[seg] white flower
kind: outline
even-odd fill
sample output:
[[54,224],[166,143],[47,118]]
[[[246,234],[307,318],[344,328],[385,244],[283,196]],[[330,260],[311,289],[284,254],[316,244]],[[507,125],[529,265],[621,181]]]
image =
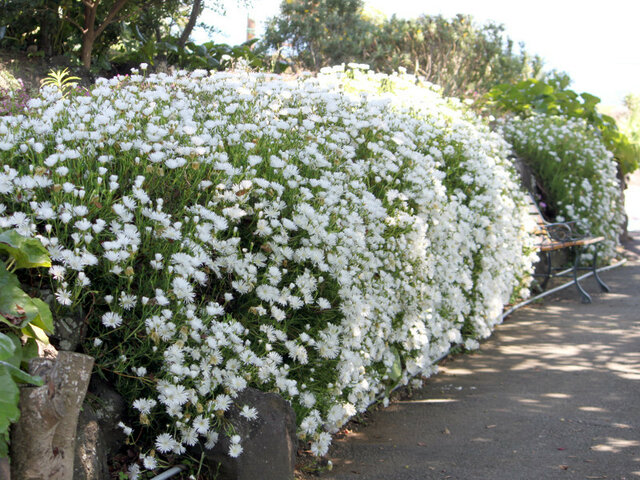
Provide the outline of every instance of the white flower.
[[237,458],[243,451],[243,447],[238,443],[231,443],[229,447],[229,451],[228,452],[229,456],[233,458]]
[[167,453],[173,450],[177,443],[169,433],[163,433],[156,437],[155,445],[157,450],[162,453]]
[[130,436],[133,431],[134,430],[130,427],[126,426],[123,422],[119,422],[118,425],[123,431],[126,436]]
[[66,273],[66,269],[63,266],[59,265],[53,265],[49,270],[50,273],[54,279],[59,281],[63,281]]
[[224,314],[224,308],[216,302],[211,302],[207,304],[206,309],[207,314],[211,315],[212,316],[219,316]]
[[122,317],[118,313],[114,312],[106,312],[102,317],[102,324],[109,328],[115,328],[121,325],[123,321]]
[[140,466],[137,464],[133,464],[128,467],[128,476],[130,480],[136,480],[139,478],[140,472]]
[[141,399],[134,400],[133,405],[135,409],[139,410],[141,414],[149,414],[152,408],[157,404],[156,400],[150,399]]
[[191,428],[187,429],[182,431],[182,442],[187,445],[192,446],[196,444],[198,440],[197,433],[195,429]]
[[195,297],[195,294],[191,285],[187,280],[182,277],[175,277],[172,281],[172,286],[174,295],[179,299],[184,300],[189,303],[193,301]]
[[61,289],[56,290],[55,296],[58,302],[63,305],[68,306],[72,304],[73,302],[72,303],[71,295],[69,291],[63,288],[59,288]]
[[231,399],[228,395],[224,394],[220,394],[215,398],[214,403],[214,410],[225,411],[228,409],[231,404]]
[[251,421],[256,419],[258,417],[258,413],[256,409],[245,404],[240,412],[240,415]]
[[148,470],[153,470],[157,468],[157,461],[155,457],[147,455],[143,455],[142,458],[144,468]]
[[203,435],[207,433],[209,428],[209,419],[202,416],[203,415],[199,415],[194,419],[192,424],[194,429],[200,434],[204,434]]
[[216,444],[219,438],[219,434],[214,431],[210,431],[206,434],[207,440],[204,446],[208,449],[212,449]]
[[134,295],[128,294],[121,292],[120,299],[120,306],[125,310],[130,310],[135,306],[137,299],[138,298]]
[[183,385],[168,385],[161,390],[162,394],[161,399],[168,407],[174,406],[180,406],[186,403],[189,399],[187,391]]

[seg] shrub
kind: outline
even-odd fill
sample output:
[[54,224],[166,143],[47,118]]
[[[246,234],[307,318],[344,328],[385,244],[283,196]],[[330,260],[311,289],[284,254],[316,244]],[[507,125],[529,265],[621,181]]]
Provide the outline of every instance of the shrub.
[[503,84],[495,86],[480,103],[487,101],[490,109],[499,114],[511,114],[525,117],[536,114],[553,115],[565,117],[571,119],[582,119],[594,128],[599,134],[606,148],[612,152],[619,166],[620,174],[625,175],[631,173],[637,169],[640,161],[640,147],[630,141],[628,137],[618,128],[615,119],[598,111],[597,107],[600,102],[599,98],[586,92],[579,94],[568,88],[570,80],[566,77],[558,77],[547,82],[539,80],[530,79],[521,81],[515,84]]
[[558,221],[570,220],[577,221],[583,233],[589,232],[593,235],[603,235],[605,239],[601,252],[606,257],[615,257],[623,220],[623,208],[615,161],[611,152],[607,150],[598,132],[584,120],[550,115],[534,115],[525,119],[516,118],[506,121],[502,130],[506,139],[511,142],[516,153],[525,158],[541,181],[548,195],[547,199],[557,214]]
[[[472,348],[500,319],[502,306],[529,273],[528,238],[523,225],[527,210],[506,158],[507,145],[469,115],[411,76],[375,76],[357,71],[287,80],[273,75],[194,72],[98,80],[90,95],[61,97],[58,91],[43,89],[43,97],[30,102],[28,115],[0,118],[0,194],[0,226],[39,236],[52,256],[50,302],[57,311],[83,304],[92,313],[85,351],[95,356],[98,372],[114,382],[132,407],[129,423],[136,431],[144,467],[153,471],[169,454],[182,454],[199,440],[211,447],[220,434],[234,435],[224,414],[238,392],[250,385],[279,393],[296,408],[300,435],[311,440],[313,453],[325,453],[333,431],[399,383],[406,384],[412,376],[432,372],[432,362],[457,342]],[[229,455],[241,454],[241,440],[235,437]],[[248,419],[255,416],[251,406],[242,406]],[[399,102],[390,101],[388,90],[396,90]]]

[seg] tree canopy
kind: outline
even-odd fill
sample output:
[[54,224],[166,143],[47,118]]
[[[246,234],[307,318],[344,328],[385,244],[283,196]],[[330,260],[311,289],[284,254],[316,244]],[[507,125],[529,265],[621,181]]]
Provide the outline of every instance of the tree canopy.
[[[84,67],[89,68],[95,60],[105,55],[109,49],[124,41],[129,31],[134,30],[140,39],[152,38],[158,42],[171,33],[176,34],[178,48],[184,48],[205,7],[223,12],[225,6],[221,0],[104,0],[4,0],[0,20],[0,40],[3,47],[29,48],[37,54],[48,57],[65,54],[79,59]],[[238,0],[238,3],[246,5],[250,0]]]
[[478,27],[470,16],[459,15],[452,19],[436,16],[423,15],[415,19],[404,19],[394,16],[389,19],[372,18],[365,13],[362,0],[283,0],[279,15],[269,21],[264,38],[264,47],[288,56],[300,68],[317,70],[325,66],[347,62],[366,63],[374,70],[389,73],[403,68],[442,86],[448,95],[469,95],[487,92],[493,85],[539,76],[542,69],[541,58],[528,55],[521,44],[518,52],[512,40],[505,36],[503,26],[491,23]]

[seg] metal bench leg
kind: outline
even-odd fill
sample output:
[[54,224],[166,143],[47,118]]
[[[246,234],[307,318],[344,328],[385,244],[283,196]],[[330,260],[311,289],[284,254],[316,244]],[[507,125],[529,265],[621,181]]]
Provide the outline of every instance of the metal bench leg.
[[595,251],[593,263],[593,272],[594,276],[602,291],[607,292],[611,292],[611,288],[607,286],[599,276],[598,274],[597,267],[598,250],[596,247]]
[[580,250],[576,248],[575,251],[575,260],[573,272],[574,282],[582,298],[582,303],[591,303],[592,299],[590,296],[583,288],[580,284],[578,279],[578,275],[580,259]]
[[552,252],[548,251],[546,252],[547,266],[547,270],[545,273],[545,277],[542,283],[541,287],[542,291],[546,290],[547,285],[552,275],[551,253]]

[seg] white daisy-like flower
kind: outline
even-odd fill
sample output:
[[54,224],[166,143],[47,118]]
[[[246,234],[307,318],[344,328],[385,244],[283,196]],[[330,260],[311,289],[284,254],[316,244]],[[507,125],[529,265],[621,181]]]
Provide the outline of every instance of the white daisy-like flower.
[[120,306],[125,310],[130,310],[135,307],[137,300],[137,299],[136,295],[128,294],[122,292],[120,296]]
[[237,458],[243,451],[243,447],[238,443],[231,443],[229,447],[228,455],[233,458]]
[[52,265],[54,266],[50,267],[49,272],[55,280],[62,281],[64,280],[64,277],[66,273],[66,268],[60,265]]
[[102,324],[109,328],[115,328],[121,325],[123,321],[121,315],[116,312],[106,312],[102,317]]
[[64,288],[59,288],[61,289],[56,290],[55,295],[57,301],[62,305],[68,306],[72,304],[73,303],[70,292]]
[[195,295],[193,288],[189,282],[185,278],[181,277],[175,277],[172,281],[172,287],[174,295],[179,299],[183,300],[189,303],[193,302]]
[[192,425],[195,430],[200,434],[204,434],[203,435],[207,433],[209,428],[209,419],[200,415],[198,415],[193,421]]
[[217,432],[213,431],[209,431],[206,435],[207,440],[204,446],[208,449],[212,449],[217,443],[219,438],[219,434]]
[[168,433],[163,433],[156,437],[155,445],[157,450],[162,453],[167,453],[173,451],[177,443],[172,436]]
[[257,419],[258,417],[258,410],[253,407],[247,406],[249,405],[244,405],[240,411],[240,415],[251,421]]
[[142,398],[134,401],[132,406],[136,409],[139,410],[141,414],[150,414],[151,410],[157,403],[157,401],[153,399]]
[[144,468],[148,470],[153,470],[157,468],[158,464],[156,458],[152,456],[148,455],[144,455],[143,457],[142,455],[142,460]]

